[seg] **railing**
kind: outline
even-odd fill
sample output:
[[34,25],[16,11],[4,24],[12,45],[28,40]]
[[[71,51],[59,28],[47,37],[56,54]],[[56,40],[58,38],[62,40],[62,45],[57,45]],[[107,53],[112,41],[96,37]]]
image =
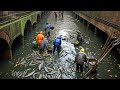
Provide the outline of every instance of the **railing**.
[[5,16],[0,17],[0,25],[2,25],[6,24],[15,20],[23,17],[31,13],[35,12],[37,11],[15,11],[15,12]]
[[84,15],[89,17],[90,18],[94,19],[99,22],[104,23],[106,25],[114,28],[120,30],[120,25],[119,25],[115,23],[113,23],[113,22],[101,17],[91,15],[91,14],[84,12],[86,11],[82,12],[84,11],[80,11],[75,13],[80,13]]

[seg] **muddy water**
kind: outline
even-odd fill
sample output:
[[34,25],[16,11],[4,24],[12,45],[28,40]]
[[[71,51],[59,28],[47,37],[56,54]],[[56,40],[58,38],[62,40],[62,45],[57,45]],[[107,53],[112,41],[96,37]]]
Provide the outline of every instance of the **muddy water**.
[[[66,11],[63,18],[59,17],[56,19],[55,19],[53,11],[44,16],[43,18],[37,26],[37,27],[32,29],[32,32],[29,32],[24,38],[22,42],[24,43],[19,45],[13,50],[13,58],[11,61],[7,61],[5,60],[1,63],[0,72],[0,77],[1,79],[8,78],[8,79],[11,78],[18,79],[16,78],[25,79],[42,79],[40,78],[47,79],[53,78],[64,79],[73,79],[77,78],[77,79],[81,78],[84,74],[78,73],[75,72],[75,64],[72,62],[74,62],[75,54],[79,51],[79,47],[74,47],[73,43],[75,40],[76,35],[76,31],[80,31],[82,34],[85,41],[81,46],[85,48],[85,52],[88,54],[90,54],[94,57],[98,57],[105,40],[100,37],[102,36],[95,35],[93,32],[93,30],[87,29],[87,27],[74,18],[71,13]],[[55,28],[51,33],[48,44],[49,44],[51,47],[53,43],[53,39],[58,35],[62,35],[62,38],[64,38],[64,40],[62,40],[62,46],[61,44],[62,50],[60,54],[61,55],[57,55],[57,51],[54,56],[51,54],[48,56],[42,56],[44,57],[40,60],[36,60],[35,58],[38,57],[36,53],[32,52],[34,51],[38,51],[38,49],[33,47],[32,41],[36,39],[35,38],[39,31],[44,31],[44,27],[46,22],[47,22],[53,25]],[[111,79],[119,78],[120,76],[120,72],[119,65],[120,61],[115,52],[110,52],[104,59],[102,63],[100,63],[97,69],[97,73],[98,72],[96,76],[93,76],[93,78],[102,79]],[[48,68],[52,70],[53,68],[53,71],[49,72],[51,71],[48,72]],[[52,76],[51,73],[53,74],[53,72],[55,76]],[[50,65],[52,65],[51,67],[47,67]],[[21,64],[19,66],[19,63],[23,63]],[[55,67],[58,66],[60,67]],[[61,75],[60,73],[61,71]]]

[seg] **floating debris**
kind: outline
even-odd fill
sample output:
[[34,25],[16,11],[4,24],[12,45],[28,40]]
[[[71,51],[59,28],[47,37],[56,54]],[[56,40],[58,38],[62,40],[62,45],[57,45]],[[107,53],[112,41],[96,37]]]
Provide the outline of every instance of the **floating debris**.
[[113,77],[113,75],[108,75],[111,77]]
[[116,74],[115,77],[118,77]]
[[107,70],[107,72],[110,72],[110,70]]

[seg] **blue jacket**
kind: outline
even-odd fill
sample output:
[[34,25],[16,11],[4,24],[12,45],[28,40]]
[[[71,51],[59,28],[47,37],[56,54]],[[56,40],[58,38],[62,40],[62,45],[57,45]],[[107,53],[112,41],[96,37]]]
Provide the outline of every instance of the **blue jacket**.
[[55,38],[53,43],[55,47],[56,46],[60,46],[61,44],[61,37],[60,36],[56,38]]

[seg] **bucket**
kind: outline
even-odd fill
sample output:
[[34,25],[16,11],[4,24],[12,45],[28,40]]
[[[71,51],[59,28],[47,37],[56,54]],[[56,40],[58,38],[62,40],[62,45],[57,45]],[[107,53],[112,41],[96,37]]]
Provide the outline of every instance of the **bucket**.
[[35,41],[31,42],[33,43],[35,49],[36,48],[38,47],[38,43]]
[[55,27],[50,27],[51,30],[55,29],[53,28]]
[[[97,60],[96,59],[89,59],[88,67],[89,67],[89,71],[91,68],[93,68],[91,72],[93,73],[96,72],[96,68],[98,67],[96,65]],[[94,68],[93,68],[94,67]]]

